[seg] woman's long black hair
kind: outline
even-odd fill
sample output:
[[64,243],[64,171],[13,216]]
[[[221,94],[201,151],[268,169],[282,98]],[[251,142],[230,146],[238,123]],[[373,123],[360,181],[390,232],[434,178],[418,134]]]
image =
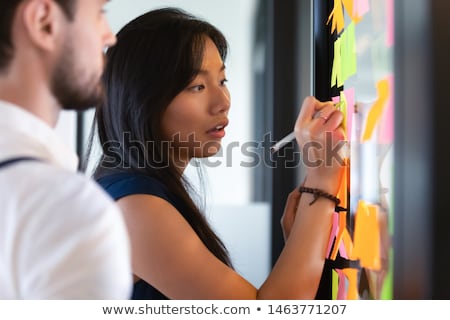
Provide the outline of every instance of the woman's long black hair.
[[95,118],[99,140],[103,153],[94,173],[95,178],[119,171],[133,172],[157,178],[165,184],[183,203],[187,211],[182,214],[209,250],[224,263],[231,266],[228,254],[223,244],[213,231],[189,194],[189,185],[170,158],[167,143],[163,142],[161,120],[164,112],[173,99],[191,83],[201,68],[206,37],[210,38],[215,43],[223,61],[226,57],[228,45],[224,35],[212,25],[176,8],[165,8],[148,12],[136,18],[121,29],[117,35],[117,44],[107,50],[107,60],[104,81],[107,103],[97,108]]

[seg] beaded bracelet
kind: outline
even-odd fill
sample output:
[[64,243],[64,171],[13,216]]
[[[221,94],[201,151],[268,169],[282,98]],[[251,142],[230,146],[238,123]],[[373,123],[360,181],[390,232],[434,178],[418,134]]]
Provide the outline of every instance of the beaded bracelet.
[[328,193],[323,191],[323,190],[315,188],[311,188],[302,186],[300,186],[298,190],[301,192],[309,193],[313,194],[314,198],[313,201],[312,201],[308,204],[311,205],[320,197],[323,197],[328,199],[334,202],[337,208],[341,200],[331,194]]

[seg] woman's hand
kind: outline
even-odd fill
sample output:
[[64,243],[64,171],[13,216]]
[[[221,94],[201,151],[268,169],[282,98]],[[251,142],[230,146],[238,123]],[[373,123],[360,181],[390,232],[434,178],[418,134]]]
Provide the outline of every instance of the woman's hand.
[[[297,142],[301,150],[303,163],[306,168],[308,179],[312,179],[315,181],[323,181],[326,186],[329,181],[337,181],[336,185],[332,184],[332,188],[327,188],[326,192],[335,193],[337,190],[341,169],[345,164],[344,158],[342,152],[345,146],[345,134],[341,124],[343,120],[343,114],[338,110],[332,102],[321,102],[313,97],[307,97],[304,101],[299,115],[296,122],[294,130]],[[309,186],[312,187],[320,187],[318,186]]]

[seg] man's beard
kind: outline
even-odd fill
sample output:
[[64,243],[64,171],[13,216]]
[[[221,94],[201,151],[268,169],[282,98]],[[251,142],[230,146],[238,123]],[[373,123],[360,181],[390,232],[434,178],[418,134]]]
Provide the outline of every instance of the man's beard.
[[[85,71],[78,67],[76,59],[72,54],[77,50],[71,50],[70,45],[65,47],[55,67],[51,80],[51,90],[61,106],[62,109],[69,110],[81,111],[103,104],[105,98],[105,94],[102,81],[93,73],[86,81]],[[79,81],[83,78],[83,82]]]

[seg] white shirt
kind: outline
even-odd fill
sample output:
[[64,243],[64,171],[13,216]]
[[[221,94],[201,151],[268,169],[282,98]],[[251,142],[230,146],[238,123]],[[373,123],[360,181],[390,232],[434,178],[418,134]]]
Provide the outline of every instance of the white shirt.
[[78,161],[77,155],[67,148],[48,125],[29,112],[0,100],[0,161],[19,156],[33,156],[42,161],[23,161],[0,169],[0,299],[129,299],[132,286],[132,277],[129,242],[125,225],[121,213],[116,205],[96,183],[81,173],[76,173]]

